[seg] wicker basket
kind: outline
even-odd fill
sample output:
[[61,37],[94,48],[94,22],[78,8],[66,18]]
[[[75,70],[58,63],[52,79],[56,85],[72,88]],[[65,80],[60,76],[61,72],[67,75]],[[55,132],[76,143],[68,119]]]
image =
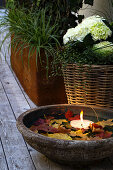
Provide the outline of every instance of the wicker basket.
[[113,107],[113,65],[94,65],[90,66],[88,65],[78,66],[75,64],[68,64],[65,69],[63,69],[64,78],[65,86],[68,102],[70,104],[77,104],[94,105],[102,107]]

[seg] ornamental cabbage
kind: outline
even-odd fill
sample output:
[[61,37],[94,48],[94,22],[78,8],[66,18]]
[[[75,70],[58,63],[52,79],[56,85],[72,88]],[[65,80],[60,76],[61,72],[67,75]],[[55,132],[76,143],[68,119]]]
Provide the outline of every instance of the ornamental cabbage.
[[101,40],[105,40],[112,35],[112,32],[108,26],[105,26],[107,25],[103,22],[104,20],[104,18],[99,16],[92,16],[90,17],[89,17],[83,20],[81,24],[80,24],[74,28],[68,29],[66,34],[64,35],[63,40],[64,44],[65,44],[70,41],[78,41],[82,42],[86,36],[86,34],[87,36],[90,32],[94,41]]
[[106,56],[111,56],[113,53],[113,43],[108,41],[104,41],[97,44],[94,44],[93,48],[91,49],[94,51],[91,51],[97,55],[99,55],[103,57],[105,56],[108,57]]

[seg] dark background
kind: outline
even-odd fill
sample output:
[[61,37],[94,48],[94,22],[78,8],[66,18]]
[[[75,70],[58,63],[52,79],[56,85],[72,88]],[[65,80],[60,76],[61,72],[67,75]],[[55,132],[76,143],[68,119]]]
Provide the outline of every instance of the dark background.
[[0,8],[5,7],[5,0],[0,0]]

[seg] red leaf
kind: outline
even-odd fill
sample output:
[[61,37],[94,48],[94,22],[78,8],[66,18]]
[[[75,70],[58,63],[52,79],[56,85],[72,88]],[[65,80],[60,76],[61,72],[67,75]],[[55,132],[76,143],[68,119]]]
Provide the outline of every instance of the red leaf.
[[45,123],[45,119],[40,119],[42,118],[39,119],[36,121],[34,123],[35,126],[39,126],[41,124]]
[[37,130],[42,130],[46,132],[50,131],[49,130],[49,128],[48,124],[45,123],[40,125],[37,127]]
[[102,126],[95,123],[92,123],[92,127],[93,126],[96,128],[104,129],[103,128]]
[[51,126],[49,126],[49,131],[47,132],[58,133],[59,133],[59,130],[58,129]]
[[30,130],[35,132],[36,130],[37,132],[37,126],[32,125],[30,128]]
[[69,121],[76,120],[80,120],[80,115],[77,115],[73,117],[69,117],[68,119]]
[[102,138],[110,138],[112,134],[112,132],[104,131],[106,132],[99,133],[95,135]]
[[73,115],[72,111],[68,110],[65,114],[66,119],[71,118],[69,117],[73,117]]
[[71,132],[71,129],[67,129],[64,127],[59,127],[58,129],[60,134],[61,133],[67,133]]
[[37,128],[37,130],[42,130],[46,132],[58,133],[59,131],[59,130],[51,126],[50,125],[49,127],[47,123],[46,123],[39,125]]
[[46,119],[51,119],[51,120],[55,118],[52,116],[46,116]]
[[104,132],[102,132],[95,135],[99,137],[101,138],[104,138]]
[[51,119],[46,119],[45,121],[48,125],[50,123]]
[[108,138],[111,137],[112,133],[112,132],[105,131],[105,133],[104,138]]
[[83,128],[80,130],[82,130],[82,134],[83,133],[88,130]]

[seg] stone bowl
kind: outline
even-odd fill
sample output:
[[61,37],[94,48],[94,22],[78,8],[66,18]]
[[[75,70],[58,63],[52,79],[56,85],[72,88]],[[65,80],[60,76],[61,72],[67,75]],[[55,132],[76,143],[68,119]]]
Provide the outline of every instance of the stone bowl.
[[103,108],[76,105],[72,105],[65,104],[61,105],[58,105],[42,106],[35,109],[28,110],[27,112],[21,114],[17,120],[17,127],[20,132],[23,136],[26,142],[32,147],[52,160],[62,164],[88,164],[93,162],[97,160],[100,160],[107,157],[111,156],[113,153],[113,137],[105,139],[99,140],[86,141],[74,140],[66,140],[58,139],[47,137],[37,133],[32,132],[29,128],[33,123],[35,121],[39,118],[40,118],[45,114],[49,115],[53,112],[59,112],[57,113],[64,112],[65,114],[66,109],[68,109],[72,111],[77,114],[80,113],[81,109],[85,110],[84,111],[84,117],[93,121],[97,121],[96,118],[94,110],[97,112],[99,120],[100,119],[109,119],[113,118],[113,110],[107,109],[101,109]]

